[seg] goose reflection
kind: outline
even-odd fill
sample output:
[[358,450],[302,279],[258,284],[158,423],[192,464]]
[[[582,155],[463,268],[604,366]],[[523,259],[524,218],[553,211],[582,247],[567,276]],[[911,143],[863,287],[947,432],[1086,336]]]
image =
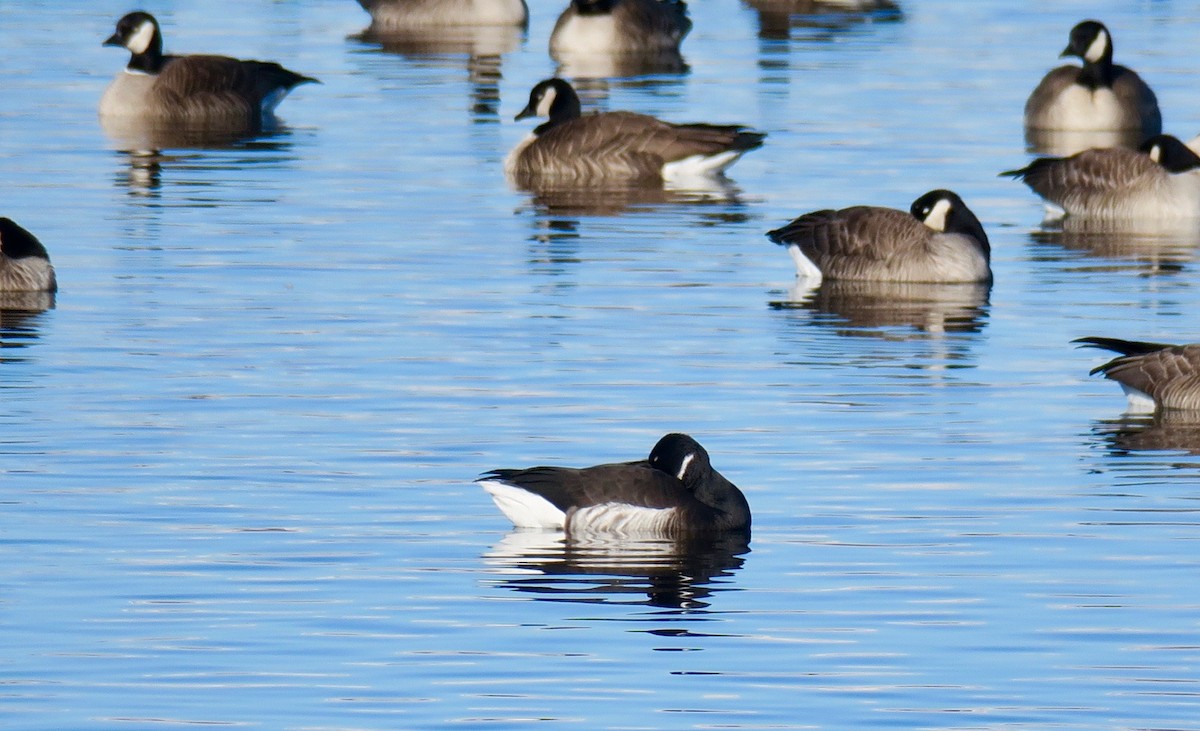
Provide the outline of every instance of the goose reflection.
[[900,331],[908,330],[910,335],[935,336],[950,333],[978,333],[986,325],[989,307],[990,284],[982,283],[939,284],[830,280],[815,288],[807,288],[799,284],[789,291],[788,299],[769,303],[776,310],[801,310],[815,313],[812,323],[833,328],[846,335],[885,337],[905,337]]
[[891,0],[744,0],[745,4],[757,13],[758,19],[758,38],[766,40],[789,40],[793,28],[810,28],[822,33],[822,38],[831,39],[835,34],[865,23],[898,21],[904,18],[900,6]]
[[471,110],[474,116],[493,119],[499,116],[500,96],[499,86],[502,76],[502,56],[518,49],[525,37],[525,28],[518,26],[467,26],[426,28],[410,30],[380,29],[373,25],[351,39],[373,47],[380,52],[397,55],[418,63],[429,63],[448,68],[462,67],[466,71],[471,91]]
[[1096,421],[1092,428],[1093,434],[1105,444],[1111,452],[1118,455],[1131,452],[1154,451],[1166,451],[1200,455],[1200,413],[1167,410],[1154,414],[1127,414],[1118,419]]
[[1030,239],[1035,243],[1057,247],[1067,252],[1079,253],[1092,258],[1107,259],[1147,274],[1178,273],[1194,258],[1196,247],[1200,245],[1200,222],[1185,220],[1164,224],[1152,229],[1130,230],[1119,222],[1076,219],[1069,217],[1044,221],[1042,229],[1030,233]]
[[[117,187],[126,189],[132,198],[157,200],[161,194],[165,174],[169,177],[173,172],[177,178],[186,173],[219,173],[223,171],[240,171],[255,167],[268,166],[292,159],[286,154],[293,147],[282,130],[270,135],[224,140],[177,137],[162,146],[135,146],[117,150],[121,164],[114,176],[114,182]],[[217,192],[211,185],[197,184],[206,192],[204,197],[192,197],[194,202],[205,204],[214,202],[211,196]],[[236,194],[243,200],[244,190]],[[166,142],[166,138],[160,138],[158,142]]]
[[690,72],[690,68],[680,52],[674,48],[635,53],[591,53],[560,51],[551,54],[557,65],[557,76],[575,80],[616,79],[646,76],[683,76]]
[[658,182],[608,183],[597,185],[584,185],[541,180],[534,178],[515,176],[511,180],[518,189],[528,194],[528,204],[539,214],[561,216],[614,216],[641,211],[650,211],[666,206],[721,206],[733,209],[744,208],[740,190],[728,179],[720,179],[689,181],[686,186],[677,186]]
[[55,307],[55,292],[0,292],[0,363],[18,362],[25,359],[17,354],[40,339],[40,322],[45,312]]
[[485,563],[498,576],[497,585],[547,601],[636,605],[688,610],[707,608],[715,594],[735,589],[730,578],[743,564],[750,550],[747,536],[727,534],[688,539],[606,539],[597,536],[587,539],[567,539],[562,532],[517,530],[510,533],[482,557]]

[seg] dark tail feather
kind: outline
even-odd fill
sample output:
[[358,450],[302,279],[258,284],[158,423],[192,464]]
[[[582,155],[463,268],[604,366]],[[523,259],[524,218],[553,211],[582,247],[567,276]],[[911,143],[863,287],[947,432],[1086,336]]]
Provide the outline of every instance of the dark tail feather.
[[1081,343],[1083,347],[1094,347],[1119,353],[1126,356],[1131,355],[1142,355],[1173,347],[1171,344],[1154,343],[1138,341],[1131,341],[1114,338],[1100,337],[1085,337],[1072,340],[1073,343]]

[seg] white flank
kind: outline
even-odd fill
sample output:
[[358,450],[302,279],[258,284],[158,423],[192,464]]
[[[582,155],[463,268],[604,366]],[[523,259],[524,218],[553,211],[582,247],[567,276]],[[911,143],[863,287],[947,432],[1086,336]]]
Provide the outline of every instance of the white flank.
[[499,509],[518,528],[536,528],[561,530],[565,523],[565,514],[546,499],[529,491],[495,480],[486,480],[479,483],[488,492]]
[[149,21],[143,21],[129,38],[124,46],[135,55],[142,54],[148,49],[155,34],[155,26],[153,22]]
[[1084,55],[1085,60],[1091,63],[1095,63],[1101,60],[1107,50],[1109,42],[1108,35],[1105,31],[1100,31],[1089,46]]
[[949,200],[943,198],[938,200],[923,221],[926,226],[935,231],[941,232],[945,231],[947,217],[950,212],[952,205]]
[[573,510],[568,518],[566,527],[569,534],[574,535],[600,533],[618,535],[660,535],[666,533],[671,518],[676,510],[634,506],[623,503],[605,503],[597,505]]
[[677,182],[683,182],[692,179],[712,177],[720,174],[740,158],[742,151],[726,151],[708,156],[696,155],[664,164],[662,171],[663,178],[668,181]]
[[1128,401],[1128,406],[1127,411],[1134,414],[1153,413],[1156,409],[1156,405],[1152,397],[1141,391],[1122,384],[1121,384]]
[[621,39],[611,15],[587,16],[575,16],[571,18],[551,36],[551,52],[587,55],[611,53],[620,47]]
[[795,244],[791,244],[787,248],[796,267],[796,275],[798,279],[804,280],[806,284],[813,286],[820,283],[823,278],[823,276],[819,268],[804,254],[799,246]]

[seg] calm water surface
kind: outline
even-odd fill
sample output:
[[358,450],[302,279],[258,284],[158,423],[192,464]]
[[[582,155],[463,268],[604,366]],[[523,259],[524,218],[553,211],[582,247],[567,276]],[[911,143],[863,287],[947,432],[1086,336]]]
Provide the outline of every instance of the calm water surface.
[[[826,17],[785,23],[738,0],[692,2],[696,28],[683,47],[688,71],[581,83],[588,106],[637,109],[671,119],[748,123],[769,132],[768,145],[734,167],[729,188],[590,196],[514,190],[500,173],[503,156],[530,128],[512,121],[534,83],[556,71],[545,42],[561,3],[536,1],[527,37],[383,45],[354,38],[368,23],[351,0],[152,2],[170,48],[276,59],[325,83],[301,88],[279,109],[287,125],[276,134],[231,145],[130,153],[100,130],[94,106],[125,55],[99,45],[129,6],[110,2],[0,4],[5,100],[0,109],[3,210],[47,243],[62,292],[0,321],[0,725],[13,729],[230,727],[303,729],[518,728],[1200,728],[1200,428],[1126,416],[1118,387],[1086,374],[1105,357],[1068,344],[1084,334],[1194,342],[1199,294],[1194,231],[1150,237],[1043,229],[1041,204],[1021,185],[995,175],[1029,159],[1019,126],[1022,102],[1082,17],[1102,17],[1114,30],[1118,55],[1157,89],[1168,131],[1187,138],[1200,131],[1195,51],[1200,9],[1183,2],[904,2],[901,18]],[[692,432],[747,494],[756,513],[753,542],[685,551],[658,542],[564,546],[557,536],[514,533],[472,479],[490,467],[633,460],[670,429]],[[990,230],[995,287],[835,289],[797,301],[790,259],[762,233],[807,210],[864,203],[901,207],[937,186],[959,191]]]

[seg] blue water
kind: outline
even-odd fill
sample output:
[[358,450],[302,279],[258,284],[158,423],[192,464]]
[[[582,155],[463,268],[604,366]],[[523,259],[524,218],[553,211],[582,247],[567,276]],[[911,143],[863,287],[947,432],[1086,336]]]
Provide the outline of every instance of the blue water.
[[[1200,457],[1200,429],[1126,416],[1118,387],[1086,373],[1105,358],[1068,342],[1085,334],[1194,342],[1199,301],[1193,232],[1148,236],[1042,231],[1042,206],[1024,186],[995,175],[1029,159],[1020,128],[1022,101],[1084,16],[1112,26],[1118,56],[1156,88],[1168,131],[1188,139],[1200,130],[1195,51],[1200,15],[1186,2],[905,2],[901,18],[835,17],[760,36],[757,13],[736,0],[694,0],[685,73],[583,83],[587,106],[645,111],[668,119],[747,123],[770,133],[767,146],[740,161],[728,190],[596,197],[528,194],[505,182],[501,160],[531,125],[512,122],[535,82],[555,72],[545,42],[561,3],[535,0],[528,34],[505,51],[384,47],[355,39],[368,19],[350,0],[152,2],[170,49],[275,59],[324,83],[299,88],[280,108],[281,132],[229,146],[128,154],[98,126],[95,103],[125,55],[100,45],[126,4],[29,2],[1,4],[0,210],[37,234],[50,250],[62,286],[52,308],[0,319],[0,726],[13,729],[238,728],[334,729],[463,728],[1200,729]],[[565,546],[555,537],[515,533],[472,479],[494,467],[634,460],[670,430],[693,433],[750,499],[756,524],[752,544],[684,554],[658,543]],[[863,203],[901,207],[935,187],[956,189],[981,218],[993,243],[994,287],[837,292],[796,302],[791,260],[762,234],[807,210]]]

